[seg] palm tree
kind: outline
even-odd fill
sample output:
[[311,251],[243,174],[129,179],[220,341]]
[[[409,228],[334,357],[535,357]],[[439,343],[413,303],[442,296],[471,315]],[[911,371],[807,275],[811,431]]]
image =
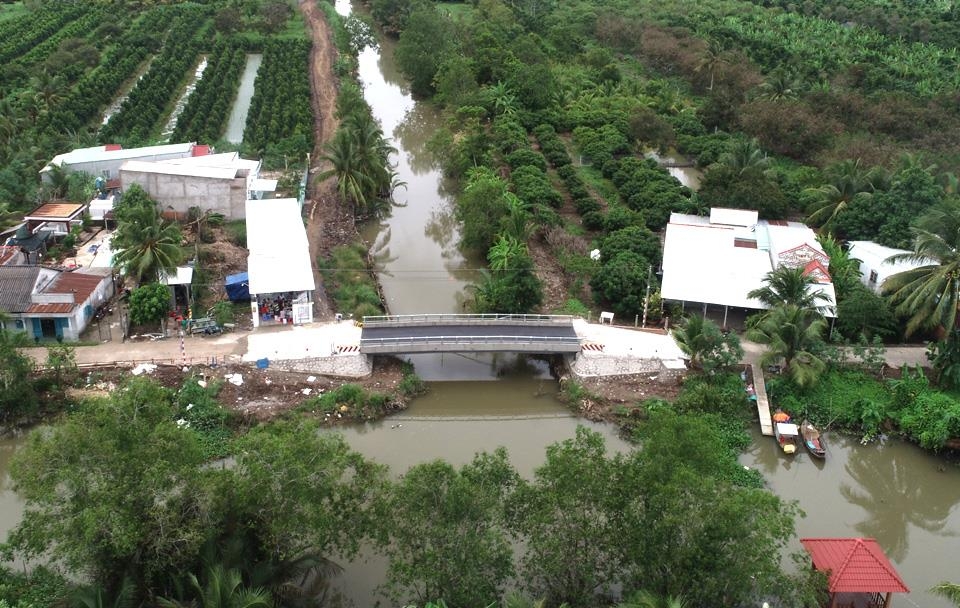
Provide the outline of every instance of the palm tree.
[[329,143],[324,146],[325,154],[320,157],[331,164],[332,168],[317,175],[316,180],[322,181],[335,176],[337,180],[337,192],[341,199],[354,204],[355,214],[362,209],[366,209],[368,202],[368,194],[374,187],[374,179],[363,171],[361,160],[362,153],[358,150],[355,142],[347,130],[340,129]]
[[[225,569],[221,564],[207,569],[205,585],[201,586],[196,576],[192,573],[187,577],[191,587],[196,596],[196,607],[201,608],[268,608],[272,607],[272,601],[269,593],[261,588],[247,588],[243,586],[242,578],[240,572],[234,569]],[[159,598],[157,603],[164,608],[185,608],[194,604],[181,601]]]
[[828,269],[837,293],[837,299],[840,300],[859,283],[862,273],[860,269],[861,260],[853,257],[830,233],[818,235],[818,242],[831,261]]
[[713,90],[716,73],[723,67],[729,64],[728,59],[728,55],[726,51],[718,40],[712,38],[702,53],[694,70],[697,73],[706,73],[709,78],[708,92]]
[[719,157],[718,164],[726,168],[737,175],[744,175],[756,171],[764,171],[770,166],[770,160],[760,147],[757,139],[737,139],[730,145],[729,149]]
[[771,308],[783,305],[793,305],[803,309],[817,309],[824,303],[829,301],[827,295],[821,290],[816,288],[817,284],[816,279],[811,275],[805,274],[804,268],[781,265],[774,270],[768,272],[764,280],[766,286],[749,291],[748,297],[758,300],[767,306]]
[[814,384],[827,366],[814,352],[822,342],[822,337],[827,325],[826,321],[813,310],[792,304],[785,304],[772,309],[758,324],[747,332],[747,337],[751,340],[768,346],[767,352],[762,356],[761,361],[764,365],[773,364],[783,361],[783,370],[798,386],[805,387]]
[[673,329],[673,337],[682,352],[688,356],[690,367],[696,369],[702,369],[704,355],[712,349],[713,343],[708,334],[709,328],[713,323],[698,315],[694,315],[687,318]]
[[73,591],[67,598],[67,605],[71,608],[129,608],[133,605],[134,593],[134,584],[129,578],[124,578],[118,591],[112,597],[104,588],[99,585],[82,586]]
[[931,592],[944,598],[960,608],[960,584],[946,582],[942,582],[930,590]]
[[127,212],[127,221],[121,221],[111,244],[115,251],[114,262],[116,266],[124,269],[127,274],[139,282],[157,280],[162,272],[173,272],[184,257],[180,227],[175,223],[163,221],[156,207],[146,206],[132,209]]
[[948,335],[955,328],[960,294],[960,201],[949,199],[922,216],[912,230],[915,236],[914,252],[892,256],[889,261],[894,263],[903,261],[919,263],[924,265],[891,276],[883,284],[881,293],[888,295],[897,313],[910,317],[905,330],[908,336],[922,328],[927,329],[942,327]]
[[776,70],[770,74],[760,86],[761,93],[759,98],[769,101],[780,101],[797,99],[803,87],[803,82],[795,74],[785,70]]
[[819,226],[823,230],[827,230],[841,213],[851,204],[860,201],[869,200],[877,189],[877,184],[882,181],[880,168],[866,169],[861,165],[860,159],[843,161],[830,167],[826,172],[828,179],[827,184],[814,188],[807,188],[804,193],[813,196],[812,211],[808,217],[809,222]]

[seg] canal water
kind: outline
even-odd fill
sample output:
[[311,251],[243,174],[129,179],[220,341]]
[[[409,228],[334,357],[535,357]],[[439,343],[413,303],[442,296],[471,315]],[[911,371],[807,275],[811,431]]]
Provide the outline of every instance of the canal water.
[[231,111],[224,137],[229,143],[238,144],[242,142],[246,120],[253,94],[256,75],[262,62],[262,54],[252,54],[247,55],[245,67],[240,82],[238,92]]
[[194,72],[177,101],[161,133],[161,136],[164,142],[168,142],[176,127],[178,119],[203,76],[208,64],[208,58],[205,54],[201,59]]

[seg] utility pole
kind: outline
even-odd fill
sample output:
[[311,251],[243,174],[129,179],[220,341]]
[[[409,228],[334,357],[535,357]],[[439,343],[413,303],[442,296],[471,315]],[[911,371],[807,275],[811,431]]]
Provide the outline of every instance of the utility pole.
[[652,265],[648,265],[648,272],[643,312],[642,327],[645,328],[647,323],[648,310],[648,306],[650,294],[650,283],[652,272]]

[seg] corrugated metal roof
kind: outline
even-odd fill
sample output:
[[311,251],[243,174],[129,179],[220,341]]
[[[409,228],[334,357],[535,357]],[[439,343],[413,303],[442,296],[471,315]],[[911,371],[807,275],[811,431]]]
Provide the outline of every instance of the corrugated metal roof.
[[0,266],[0,310],[10,313],[20,313],[26,311],[31,306],[31,295],[41,269],[37,266],[15,266]]
[[0,265],[11,264],[15,264],[21,253],[19,247],[12,246],[0,245]]
[[859,593],[892,592],[909,593],[909,590],[885,555],[876,540],[868,538],[811,538],[801,539],[801,543],[811,556],[815,568],[820,571],[829,572],[829,592],[834,593]]
[[247,231],[249,288],[250,294],[263,294],[285,292],[313,291],[315,287],[308,242],[298,199],[266,199],[262,200],[247,200],[246,205],[246,221]]
[[81,203],[57,202],[50,202],[42,205],[36,208],[25,216],[25,219],[38,218],[46,219],[69,218],[82,211],[85,205]]
[[127,149],[113,149],[113,146],[99,146],[76,149],[70,152],[55,156],[44,170],[48,170],[51,165],[69,165],[81,163],[108,160],[119,160],[129,158],[135,158],[169,154],[190,154],[196,142],[171,144]]
[[237,177],[238,167],[218,167],[196,166],[192,164],[175,164],[141,161],[127,161],[120,168],[122,181],[124,172],[157,173],[155,174],[174,175],[214,179],[233,179]]
[[73,294],[74,303],[34,303],[25,312],[35,314],[63,314],[72,312],[76,307],[84,303],[91,295],[105,278],[104,273],[92,274],[77,272],[61,272],[42,293],[49,294]]

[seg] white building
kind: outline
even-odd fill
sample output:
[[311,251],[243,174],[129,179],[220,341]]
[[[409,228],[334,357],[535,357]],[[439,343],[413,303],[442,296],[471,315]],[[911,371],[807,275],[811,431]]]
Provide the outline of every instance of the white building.
[[829,259],[819,246],[814,232],[802,223],[774,220],[759,220],[757,211],[713,208],[709,217],[673,213],[666,229],[663,256],[661,294],[663,299],[702,305],[705,314],[709,305],[723,306],[725,326],[729,308],[758,309],[767,308],[762,303],[747,296],[750,291],[763,287],[766,274],[782,265],[805,268],[805,273],[814,276],[818,282],[811,288],[824,294],[823,313],[829,317],[835,317],[836,296],[829,272]]
[[118,178],[121,165],[130,160],[152,162],[190,157],[197,154],[208,154],[209,146],[199,146],[194,142],[188,143],[170,144],[137,148],[125,149],[116,144],[77,149],[54,157],[40,172],[42,181],[49,183],[51,170],[56,166],[67,172],[84,172],[95,177],[103,177],[109,180]]
[[163,212],[181,217],[185,216],[191,207],[222,214],[229,219],[241,219],[245,217],[247,200],[261,198],[265,191],[272,192],[276,189],[276,180],[264,180],[259,177],[261,161],[243,159],[235,152],[187,157],[153,162],[134,160],[125,162],[120,168],[121,187],[125,190],[137,183],[160,204]]
[[860,261],[861,282],[875,292],[879,294],[885,280],[894,274],[936,263],[931,261],[927,263],[922,262],[904,261],[892,262],[888,261],[890,257],[900,254],[911,254],[911,251],[891,248],[869,241],[850,241],[849,246],[850,257]]
[[312,267],[308,241],[298,199],[278,199],[246,200],[246,214],[248,257],[248,277],[252,316],[254,327],[258,327],[262,324],[294,324],[311,323],[313,319],[313,293],[316,288]]

